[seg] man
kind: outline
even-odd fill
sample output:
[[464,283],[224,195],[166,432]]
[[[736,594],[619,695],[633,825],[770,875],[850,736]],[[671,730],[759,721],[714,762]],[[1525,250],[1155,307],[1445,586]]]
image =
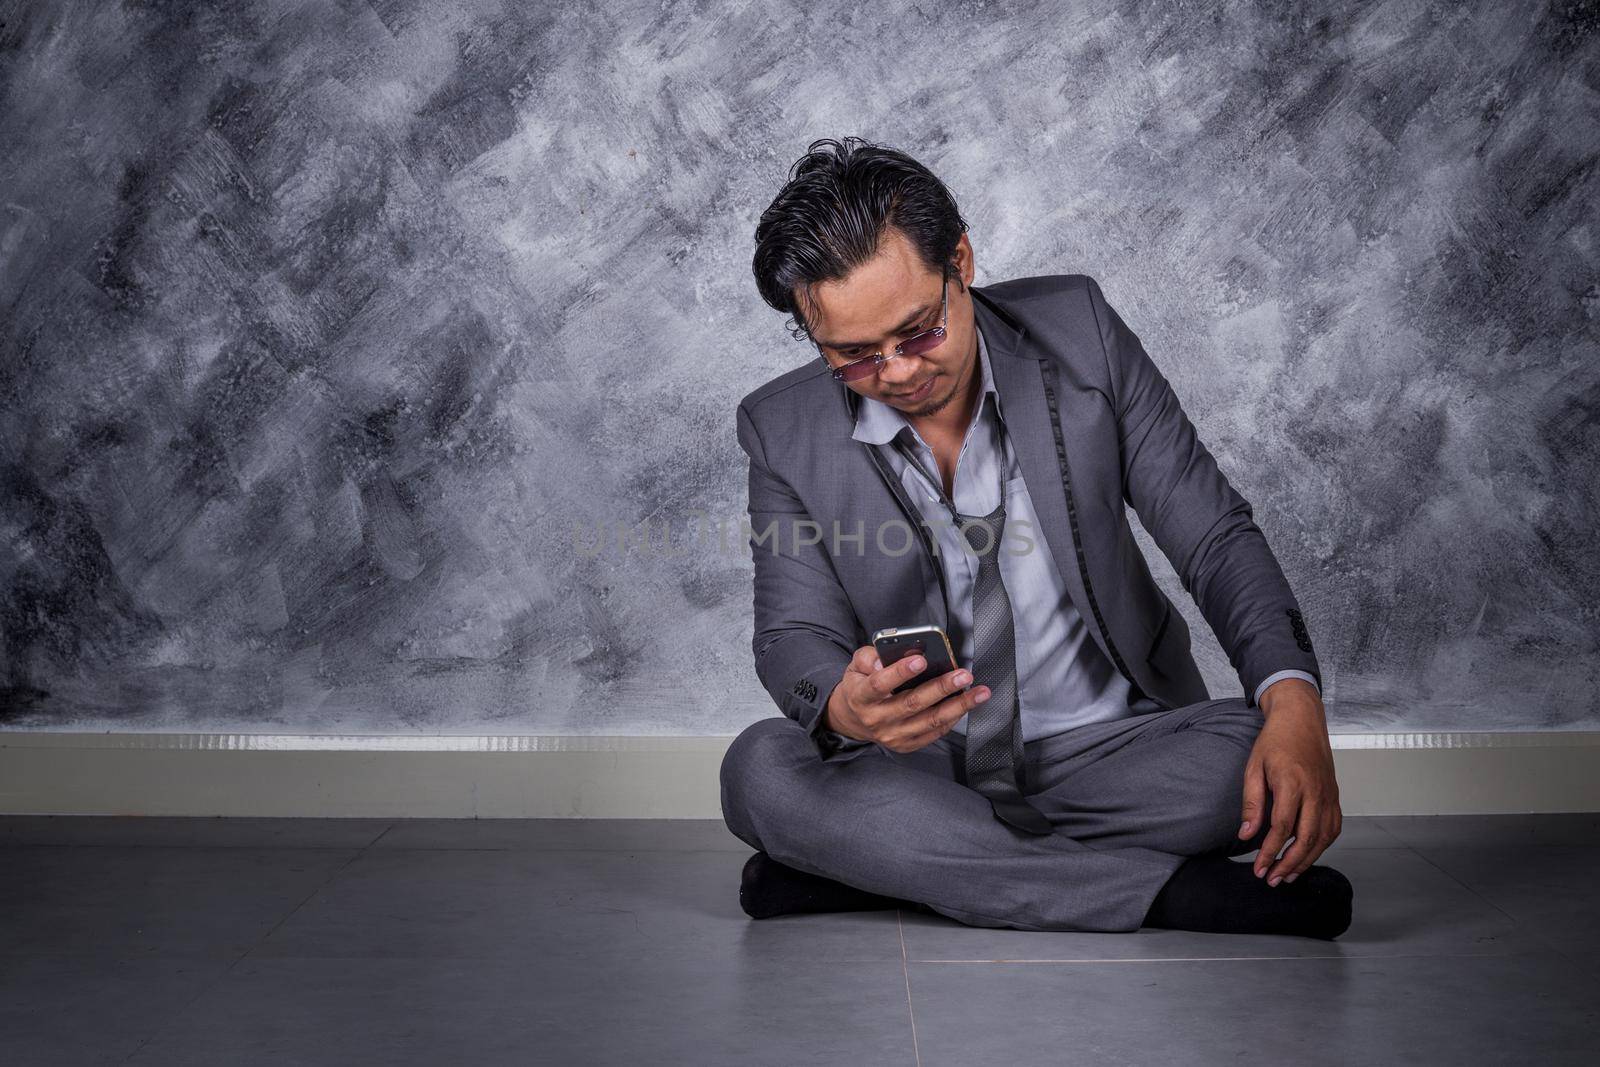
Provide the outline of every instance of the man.
[[[1312,863],[1340,833],[1341,816],[1315,656],[1298,605],[1247,504],[1227,482],[1139,341],[1087,275],[1041,276],[974,288],[975,256],[953,198],[935,176],[905,154],[850,138],[815,142],[758,224],[754,272],[764,300],[793,317],[814,358],[746,395],[737,407],[737,438],[748,457],[757,675],[785,715],[755,723],[734,739],[721,768],[722,806],[729,829],[757,850],[745,867],[740,900],[749,915],[909,906],[980,926],[1107,931],[1160,927],[1337,938],[1350,924],[1351,885],[1338,871]],[[1211,700],[1190,653],[1186,622],[1155,583],[1126,523],[1125,500],[1167,556],[1238,671],[1245,695]],[[949,632],[961,668],[896,695],[925,666],[917,656],[884,667],[869,639],[876,629],[934,622]],[[1254,866],[1228,857],[1256,850]]]

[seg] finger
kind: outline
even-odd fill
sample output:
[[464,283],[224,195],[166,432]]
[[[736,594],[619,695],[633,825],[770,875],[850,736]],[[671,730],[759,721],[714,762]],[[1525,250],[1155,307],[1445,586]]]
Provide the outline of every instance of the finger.
[[870,684],[878,700],[884,700],[892,695],[894,689],[919,673],[926,667],[925,658],[920,654],[912,654],[870,675]]
[[1287,875],[1300,873],[1321,851],[1320,829],[1322,822],[1321,806],[1309,797],[1302,807],[1295,833],[1294,843],[1269,869],[1266,880],[1269,885],[1278,885]]
[[948,732],[971,708],[988,699],[989,693],[987,687],[974,686],[964,692],[959,692],[922,711],[907,722],[907,740],[913,742],[912,748],[920,748]]
[[1273,789],[1273,812],[1269,830],[1254,863],[1255,873],[1258,877],[1263,876],[1287,842],[1294,829],[1300,805],[1298,795]]
[[1242,821],[1238,836],[1245,841],[1260,833],[1266,800],[1266,786],[1263,766],[1260,760],[1249,762],[1246,768],[1243,787]]
[[948,697],[971,684],[973,680],[970,672],[963,668],[957,668],[921,684],[903,695],[903,712],[908,719],[939,704]]
[[[936,724],[938,734],[942,735],[974,707],[988,699],[991,694],[987,686],[970,685],[970,678],[968,682],[952,682],[952,689],[933,704],[917,713],[907,720],[908,724]],[[951,672],[946,678],[961,672]]]
[[889,676],[889,686],[891,690],[911,680],[927,668],[927,660],[925,655],[919,652],[908,655],[885,670],[882,674]]
[[869,675],[873,673],[874,665],[878,657],[876,647],[870,644],[859,647],[854,651],[849,666],[850,670],[860,674]]
[[1337,805],[1337,800],[1322,807],[1320,830],[1311,845],[1311,850],[1298,868],[1286,874],[1285,882],[1290,883],[1319,859],[1339,836],[1342,826],[1342,818]]

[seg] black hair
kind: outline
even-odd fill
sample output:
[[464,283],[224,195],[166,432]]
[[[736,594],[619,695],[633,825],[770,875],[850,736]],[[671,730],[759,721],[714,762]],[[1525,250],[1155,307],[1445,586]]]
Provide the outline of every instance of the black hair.
[[924,166],[902,152],[847,135],[842,141],[823,139],[810,143],[807,153],[792,166],[787,182],[761,216],[755,232],[756,251],[752,262],[756,283],[764,302],[793,318],[792,333],[797,339],[811,337],[802,306],[814,308],[813,287],[822,282],[839,281],[875,256],[886,229],[891,226],[903,233],[930,271],[939,272],[950,264],[961,237],[968,227],[947,187]]

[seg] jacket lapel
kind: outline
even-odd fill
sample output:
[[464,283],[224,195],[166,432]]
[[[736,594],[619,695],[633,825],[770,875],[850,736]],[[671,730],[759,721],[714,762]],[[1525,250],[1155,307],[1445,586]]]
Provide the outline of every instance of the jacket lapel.
[[[989,350],[991,371],[1010,441],[1016,453],[1031,503],[1042,529],[1035,533],[1048,547],[1072,601],[1094,641],[1112,658],[1101,629],[1093,616],[1082,576],[1088,559],[1080,566],[1080,547],[1067,504],[1065,484],[1070,477],[1070,458],[1058,452],[1042,377],[1043,361],[1050,356],[1029,338],[1025,327],[1019,328],[1004,320],[975,289],[974,310]],[[1071,447],[1070,394],[1057,390],[1065,445]]]

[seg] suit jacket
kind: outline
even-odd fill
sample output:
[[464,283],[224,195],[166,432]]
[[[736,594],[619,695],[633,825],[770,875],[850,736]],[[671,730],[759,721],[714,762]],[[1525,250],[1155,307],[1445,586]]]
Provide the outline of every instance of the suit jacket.
[[[1248,702],[1268,674],[1291,667],[1323,680],[1298,604],[1247,503],[1231,486],[1199,438],[1163,375],[1089,275],[1033,276],[970,289],[1010,434],[1046,544],[1095,643],[1136,688],[1170,709],[1210,698],[1192,655],[1187,623],[1153,579],[1125,515],[1126,500],[1168,559],[1236,669]],[[815,358],[748,393],[736,408],[737,438],[748,457],[748,508],[754,566],[754,653],[757,676],[783,713],[807,728],[826,756],[837,748],[820,729],[822,712],[854,653],[877,629],[932,621],[948,628],[950,618],[923,619],[928,583],[945,584],[929,531],[875,446],[851,439],[859,398]]]

